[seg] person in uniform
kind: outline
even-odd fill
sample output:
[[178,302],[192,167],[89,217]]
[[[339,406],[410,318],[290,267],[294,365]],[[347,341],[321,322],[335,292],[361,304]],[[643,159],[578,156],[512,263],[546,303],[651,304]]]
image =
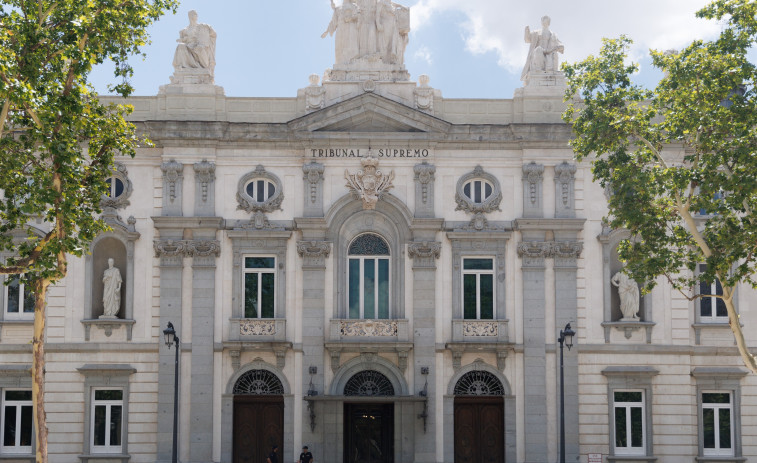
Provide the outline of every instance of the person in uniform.
[[308,446],[303,446],[302,451],[299,458],[299,463],[313,463],[313,457],[311,452],[309,451]]
[[267,458],[267,462],[265,463],[279,463],[278,460],[278,456],[277,454],[278,448],[277,444],[272,446],[272,450],[271,452]]

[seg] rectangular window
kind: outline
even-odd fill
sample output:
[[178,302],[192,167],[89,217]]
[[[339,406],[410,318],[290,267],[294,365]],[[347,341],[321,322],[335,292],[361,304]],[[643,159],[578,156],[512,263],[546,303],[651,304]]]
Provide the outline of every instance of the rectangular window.
[[348,302],[350,319],[389,319],[390,282],[389,273],[389,258],[373,257],[358,257],[350,258],[348,264]]
[[463,277],[463,289],[462,293],[463,315],[464,319],[494,319],[494,260],[491,258],[464,258],[462,275]]
[[733,424],[732,415],[732,394],[729,392],[702,392],[702,412],[703,446],[704,455],[710,456],[710,455],[733,456],[733,437],[732,428]]
[[20,279],[18,275],[8,275],[7,278],[11,281],[4,287],[5,297],[5,311],[7,319],[29,319],[33,318],[35,302],[34,295]]
[[273,257],[251,257],[249,256],[244,258],[244,318],[275,318],[275,301],[276,259]]
[[0,448],[3,454],[28,454],[32,453],[33,418],[32,392],[29,390],[7,390],[3,390],[2,401],[2,445]]
[[[728,323],[728,315],[724,300],[722,298],[723,292],[722,286],[719,280],[715,280],[712,284],[704,281],[700,281],[699,286],[699,295],[700,321],[703,323]],[[699,264],[699,269],[700,273],[707,272],[707,264]]]
[[619,391],[617,390],[613,392],[613,404],[615,431],[615,453],[618,455],[645,455],[645,440],[644,397],[643,391]]
[[92,437],[91,448],[92,453],[107,453],[118,454],[122,453],[123,402],[123,390],[117,389],[95,389],[92,391],[93,397],[92,403],[91,434]]

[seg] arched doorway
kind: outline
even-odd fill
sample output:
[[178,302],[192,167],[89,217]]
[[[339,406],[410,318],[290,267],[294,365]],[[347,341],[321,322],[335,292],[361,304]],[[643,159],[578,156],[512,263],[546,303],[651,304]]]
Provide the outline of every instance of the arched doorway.
[[501,382],[492,374],[485,371],[475,370],[467,373],[460,378],[454,387],[454,463],[501,463],[505,462],[504,400],[505,390]]
[[266,369],[246,371],[236,382],[233,390],[234,398],[233,439],[233,463],[254,463],[265,462],[273,444],[281,447],[284,441],[284,388],[280,379],[274,374]]
[[[352,376],[345,385],[344,390],[345,401],[344,408],[344,463],[394,463],[394,404],[390,402],[372,402],[370,398],[386,397],[395,395],[395,390],[390,380],[383,374],[374,370],[364,370]],[[354,401],[349,400],[354,397]]]

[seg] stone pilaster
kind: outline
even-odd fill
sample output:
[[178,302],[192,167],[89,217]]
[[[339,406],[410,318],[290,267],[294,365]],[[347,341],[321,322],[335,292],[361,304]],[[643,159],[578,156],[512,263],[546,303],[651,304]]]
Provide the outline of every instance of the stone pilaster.
[[523,430],[525,438],[525,463],[542,463],[547,461],[547,421],[546,390],[545,315],[546,304],[545,295],[545,261],[551,251],[551,244],[536,236],[527,237],[524,232],[524,239],[531,239],[518,244],[518,254],[522,260],[523,296],[524,377],[525,387],[525,396],[523,400],[525,407],[525,426]]
[[523,166],[523,217],[528,218],[538,218],[544,216],[543,207],[543,178],[544,166],[533,162]]
[[577,170],[576,165],[565,162],[555,166],[554,184],[555,182],[555,217],[560,218],[571,218],[575,217],[575,174]]
[[436,364],[435,360],[436,274],[436,260],[440,257],[441,243],[434,241],[415,241],[408,244],[408,256],[413,259],[413,296],[414,318],[413,343],[414,363],[413,372],[416,394],[425,393],[428,404],[417,403],[416,407],[416,416],[428,415],[424,418],[416,419],[414,455],[413,462],[436,462],[436,417],[433,411],[437,395],[436,384],[434,380]]
[[215,215],[214,191],[215,179],[215,163],[208,162],[206,159],[194,165],[195,179],[195,208],[194,215],[197,217],[210,217]]
[[162,216],[183,216],[182,208],[183,188],[183,164],[179,163],[175,160],[171,160],[161,164],[161,169],[163,173],[163,189]]
[[[166,329],[168,322],[172,322],[178,334],[182,333],[182,283],[183,259],[188,252],[184,241],[165,239],[154,241],[155,256],[160,258],[160,329]],[[158,394],[157,443],[157,449],[156,462],[167,463],[171,461],[172,453],[172,443],[174,399],[175,363],[175,346],[168,348],[164,342],[159,342],[159,349]]]
[[431,218],[435,217],[434,204],[434,192],[435,176],[436,166],[424,162],[414,166],[415,196],[415,218]]
[[324,212],[323,209],[323,181],[324,165],[316,162],[311,162],[303,166],[304,178],[304,217],[322,217]]
[[[213,433],[213,417],[214,347],[215,281],[216,259],[220,254],[220,243],[212,239],[199,239],[188,242],[189,253],[192,257],[193,283],[192,300],[192,342],[190,408],[190,434],[189,438],[190,462],[205,463],[212,461]],[[215,231],[210,233],[214,239]],[[196,232],[196,237],[201,234]]]

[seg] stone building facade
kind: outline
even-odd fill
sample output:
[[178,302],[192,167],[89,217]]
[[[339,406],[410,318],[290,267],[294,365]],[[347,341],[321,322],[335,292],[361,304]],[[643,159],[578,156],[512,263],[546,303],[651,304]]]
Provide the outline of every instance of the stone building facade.
[[[72,260],[67,278],[50,290],[47,335],[47,396],[51,462],[167,462],[172,457],[174,350],[164,345],[162,332],[170,321],[180,337],[179,461],[197,463],[262,461],[275,443],[284,462],[294,462],[305,444],[319,462],[445,462],[482,461],[542,463],[559,459],[559,331],[569,322],[576,331],[575,346],[565,353],[566,462],[742,462],[757,458],[757,380],[746,374],[715,298],[691,302],[663,283],[640,299],[637,317],[625,317],[612,278],[621,268],[616,247],[628,234],[603,227],[607,193],[593,182],[588,164],[575,164],[569,145],[570,128],[561,121],[563,84],[560,72],[529,70],[524,85],[509,100],[447,99],[423,77],[411,82],[401,63],[337,64],[322,83],[317,75],[292,98],[227,97],[204,73],[194,81],[192,71],[180,70],[159,95],[131,98],[134,121],[156,146],[142,148],[134,159],[119,159],[102,216],[113,228],[96,239],[87,258]],[[31,313],[24,309],[24,287],[9,285],[3,290],[0,347],[3,443],[0,454],[2,461],[33,461],[29,414]],[[123,276],[117,317],[103,317],[103,273],[110,257]],[[757,326],[751,306],[757,295],[745,286],[736,297],[744,326]],[[757,345],[757,334],[747,329],[749,344]],[[715,295],[717,287],[696,290]]]

